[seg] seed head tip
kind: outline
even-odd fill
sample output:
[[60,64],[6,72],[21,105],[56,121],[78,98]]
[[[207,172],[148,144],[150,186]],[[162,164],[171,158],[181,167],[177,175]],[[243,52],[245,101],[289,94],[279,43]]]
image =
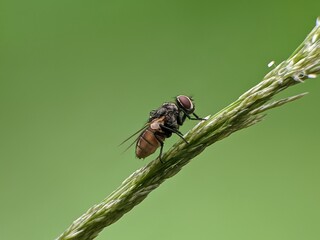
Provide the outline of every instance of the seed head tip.
[[268,67],[270,68],[271,67],[275,64],[275,61],[272,61],[268,63]]

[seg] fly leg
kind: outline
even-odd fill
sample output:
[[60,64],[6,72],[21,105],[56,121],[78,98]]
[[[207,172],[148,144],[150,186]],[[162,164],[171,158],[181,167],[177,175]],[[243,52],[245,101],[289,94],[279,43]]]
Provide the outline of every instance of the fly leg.
[[155,132],[154,135],[156,139],[157,139],[160,144],[160,151],[159,156],[158,156],[161,163],[163,163],[162,159],[162,155],[164,143],[159,137],[157,134],[157,132]]
[[197,115],[195,113],[191,113],[195,116],[193,117],[189,117],[191,116],[187,114],[185,115],[189,118],[187,119],[194,120],[201,120],[199,121],[203,120],[207,120],[203,118],[201,118]]
[[183,134],[179,131],[175,129],[169,127],[162,124],[160,124],[160,127],[163,129],[167,130],[176,134],[186,143],[189,144],[187,140],[183,137]]

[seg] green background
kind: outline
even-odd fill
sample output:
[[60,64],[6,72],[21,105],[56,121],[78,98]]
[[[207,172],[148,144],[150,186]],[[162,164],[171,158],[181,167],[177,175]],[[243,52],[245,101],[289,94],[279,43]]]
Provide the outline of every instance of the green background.
[[[153,159],[156,155],[143,161],[136,159],[132,149],[122,154],[125,147],[118,147],[119,143],[143,125],[150,111],[178,94],[194,95],[198,115],[203,116],[214,113],[230,103],[246,90],[258,83],[269,70],[266,65],[273,59],[278,63],[290,55],[314,26],[316,18],[320,13],[320,1],[188,1],[97,1],[67,0],[31,1],[1,0],[0,5],[0,155],[0,239],[24,239],[28,240],[53,239],[59,235],[78,217],[113,191],[127,176]],[[311,93],[301,100],[269,112],[267,119],[258,125],[235,134],[209,148],[173,178],[164,183],[143,202],[113,225],[104,230],[97,239],[157,239],[282,240],[320,239],[320,202],[319,123],[320,79],[312,79],[281,94],[282,97],[306,91]],[[187,122],[180,130],[185,133],[195,122]],[[178,138],[174,136],[165,143],[167,150]]]

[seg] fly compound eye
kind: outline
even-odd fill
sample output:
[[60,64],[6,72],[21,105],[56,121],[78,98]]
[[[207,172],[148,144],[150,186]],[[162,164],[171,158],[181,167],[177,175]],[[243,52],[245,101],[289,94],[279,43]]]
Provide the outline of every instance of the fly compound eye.
[[182,95],[180,95],[176,97],[176,99],[178,106],[184,110],[187,114],[190,114],[194,112],[194,106],[192,101],[189,97]]

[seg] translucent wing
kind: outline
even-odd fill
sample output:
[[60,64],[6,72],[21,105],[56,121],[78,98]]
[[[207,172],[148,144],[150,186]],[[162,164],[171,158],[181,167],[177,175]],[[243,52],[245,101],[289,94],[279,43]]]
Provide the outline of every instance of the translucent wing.
[[[150,123],[146,123],[143,127],[133,134],[126,139],[121,143],[120,142],[119,146],[123,144],[138,134],[139,134],[149,127]],[[135,144],[138,139],[137,137],[125,150],[125,151],[129,149],[133,144]]]

